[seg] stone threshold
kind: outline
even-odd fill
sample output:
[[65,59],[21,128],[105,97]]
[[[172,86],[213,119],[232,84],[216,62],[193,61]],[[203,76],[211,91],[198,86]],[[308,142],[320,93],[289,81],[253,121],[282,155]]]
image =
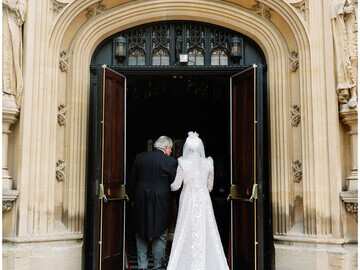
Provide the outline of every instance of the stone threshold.
[[20,237],[4,237],[3,239],[3,243],[26,243],[45,242],[66,241],[78,240],[82,240],[84,238],[84,234],[79,234],[74,233],[70,234],[62,234],[50,235],[40,236]]
[[303,236],[287,235],[289,236],[274,235],[274,240],[286,242],[308,243],[323,244],[341,245],[344,244],[358,244],[358,240],[357,239],[353,239],[339,238],[338,239],[322,237],[310,236]]

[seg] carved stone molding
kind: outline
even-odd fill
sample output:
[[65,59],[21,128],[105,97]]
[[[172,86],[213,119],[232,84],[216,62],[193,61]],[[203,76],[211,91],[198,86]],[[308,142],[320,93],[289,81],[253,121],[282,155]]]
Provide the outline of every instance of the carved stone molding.
[[298,160],[294,161],[292,161],[292,165],[293,175],[292,177],[294,182],[299,183],[301,181],[302,177],[302,163]]
[[271,16],[271,12],[274,10],[258,0],[255,0],[256,4],[252,6],[252,10],[256,12],[258,14],[269,20]]
[[60,53],[59,66],[61,71],[63,72],[67,72],[68,70],[69,64],[68,66],[69,56],[69,51],[65,50],[61,51]]
[[13,206],[14,201],[17,199],[19,192],[16,190],[3,190],[2,193],[2,209],[3,213],[4,211],[6,212],[11,210]]
[[308,18],[308,17],[307,13],[309,8],[308,5],[308,0],[288,0],[288,3],[292,5],[297,11],[304,19],[306,22]]
[[291,115],[291,126],[293,127],[297,127],[299,124],[301,119],[300,112],[300,106],[296,105],[292,106],[291,107],[291,111],[290,109]]
[[67,110],[67,106],[64,104],[60,104],[58,107],[58,124],[61,126],[65,126],[67,121],[66,114]]
[[340,196],[344,204],[345,208],[345,209],[348,213],[353,214],[356,216],[356,222],[358,219],[358,192],[356,191],[344,191],[340,193]]
[[65,160],[58,160],[56,164],[56,177],[57,181],[62,182],[64,182],[65,178]]
[[54,14],[59,14],[66,5],[67,3],[62,2],[57,0],[50,0],[51,4],[51,5],[50,9],[53,10]]
[[101,4],[102,2],[102,0],[90,6],[85,10],[87,11],[86,15],[88,19],[89,20],[93,18],[104,11],[105,9],[105,5]]
[[290,61],[289,66],[290,72],[296,72],[296,71],[298,68],[299,64],[298,53],[294,51],[291,51],[289,55],[289,59]]

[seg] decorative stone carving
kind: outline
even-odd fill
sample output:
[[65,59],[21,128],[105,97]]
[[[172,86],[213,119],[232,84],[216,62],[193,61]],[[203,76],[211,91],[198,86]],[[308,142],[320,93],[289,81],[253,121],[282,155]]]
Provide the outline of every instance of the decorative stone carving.
[[299,63],[298,57],[298,53],[294,51],[291,51],[289,55],[289,59],[290,61],[289,66],[290,72],[294,72],[298,69]]
[[60,56],[59,65],[60,69],[62,72],[66,72],[68,71],[68,67],[69,53],[67,50],[64,50],[60,52]]
[[53,12],[57,14],[61,12],[61,11],[64,7],[66,4],[60,2],[56,0],[51,0],[51,3],[52,5],[50,9],[54,11]]
[[105,5],[101,4],[102,0],[90,6],[86,9],[87,11],[86,15],[88,19],[89,20],[93,18],[104,11],[105,9]]
[[358,72],[357,70],[358,60],[357,56],[358,46],[357,33],[358,29],[357,22],[357,12],[358,0],[332,0],[331,11],[331,16],[336,62],[336,74],[337,84],[336,89],[338,96],[339,103],[341,104],[340,109],[344,108],[343,104],[347,104],[351,108],[355,108],[357,105],[357,85],[358,81],[357,76]]
[[301,181],[302,177],[302,163],[298,160],[294,161],[292,161],[292,167],[293,173],[293,177],[292,177],[294,182],[299,183]]
[[358,219],[358,192],[356,191],[345,191],[340,193],[340,196],[344,204],[345,208],[345,209],[348,213],[353,214],[356,216],[356,222]]
[[288,2],[295,8],[304,19],[306,22],[308,19],[308,0],[289,0]]
[[258,0],[255,0],[256,4],[252,6],[252,10],[253,10],[258,14],[269,20],[271,16],[271,11],[273,11],[273,9],[264,4]]
[[65,178],[65,160],[58,160],[56,164],[56,177],[57,181],[62,182],[64,182]]
[[357,215],[358,211],[358,204],[356,203],[346,203],[345,205],[346,211],[352,213],[356,213]]
[[22,42],[22,26],[25,20],[26,0],[19,0],[15,1],[11,0],[2,0],[2,17],[3,15],[2,23],[3,37],[2,48],[3,52],[2,65],[2,83],[3,93],[14,96],[18,108],[20,108],[23,89],[22,62],[23,47]]
[[297,127],[299,125],[301,117],[300,116],[300,107],[297,105],[293,105],[295,106],[291,106],[291,126],[293,127]]
[[13,202],[17,199],[18,195],[18,191],[16,190],[3,190],[2,195],[2,211],[9,211],[11,210],[13,206]]
[[67,110],[67,106],[64,104],[60,104],[58,107],[58,124],[61,126],[65,126],[67,121],[66,114]]

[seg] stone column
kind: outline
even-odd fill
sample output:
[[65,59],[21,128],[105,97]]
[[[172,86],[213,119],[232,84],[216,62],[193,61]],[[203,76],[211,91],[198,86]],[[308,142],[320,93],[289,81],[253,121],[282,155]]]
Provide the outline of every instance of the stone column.
[[2,115],[2,176],[3,180],[2,183],[3,205],[3,211],[9,211],[12,207],[12,203],[17,197],[18,191],[12,189],[12,178],[10,173],[8,169],[8,144],[10,133],[11,135],[10,126],[18,120],[19,113],[19,109],[17,107],[14,96],[6,94],[3,94],[2,99],[3,112]]
[[350,137],[351,165],[351,170],[348,174],[346,178],[346,190],[341,192],[340,196],[344,204],[345,208],[347,212],[356,216],[356,222],[358,219],[358,183],[358,157],[357,153],[358,147],[358,111],[357,107],[351,108],[345,104],[341,106],[343,110],[340,110],[340,117],[342,118],[342,122],[350,127],[350,131],[348,133]]
[[348,133],[350,137],[351,159],[351,169],[350,173],[346,176],[347,186],[347,191],[358,191],[358,158],[357,154],[358,146],[358,112],[357,108],[355,109],[344,109],[340,111],[340,115],[342,119],[342,122],[350,127],[350,131]]

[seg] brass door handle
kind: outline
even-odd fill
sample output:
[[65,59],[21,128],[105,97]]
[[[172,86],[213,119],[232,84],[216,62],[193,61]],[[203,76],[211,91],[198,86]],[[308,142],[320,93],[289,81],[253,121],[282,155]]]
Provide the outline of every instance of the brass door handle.
[[230,189],[230,193],[227,198],[228,201],[232,200],[241,201],[252,202],[258,198],[258,185],[256,184],[254,184],[252,190],[252,194],[250,198],[241,198],[240,195],[240,187],[237,185],[235,185],[233,184]]

